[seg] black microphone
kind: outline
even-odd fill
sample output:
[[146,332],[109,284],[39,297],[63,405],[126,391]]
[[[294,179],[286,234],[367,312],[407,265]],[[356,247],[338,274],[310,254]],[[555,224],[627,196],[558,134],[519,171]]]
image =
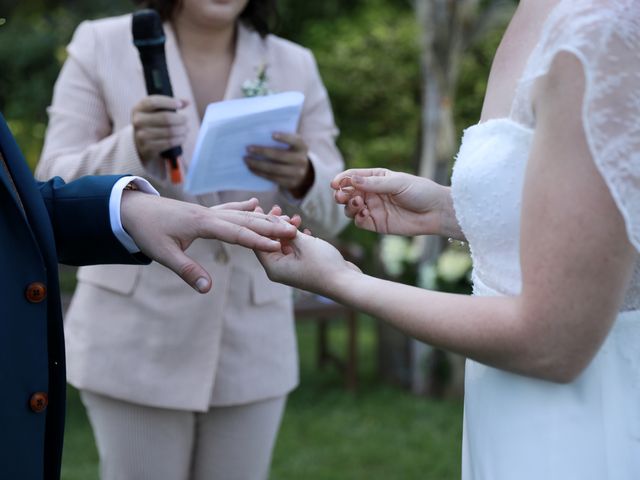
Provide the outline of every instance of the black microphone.
[[[160,16],[158,12],[152,9],[145,9],[134,12],[132,19],[132,26],[133,42],[138,50],[143,68],[147,92],[150,95],[158,94],[173,97],[173,93],[167,67],[164,47],[165,41],[165,36]],[[182,177],[179,166],[179,159],[182,154],[182,146],[176,146],[160,153],[162,157],[168,160],[169,164],[172,183],[182,183]]]

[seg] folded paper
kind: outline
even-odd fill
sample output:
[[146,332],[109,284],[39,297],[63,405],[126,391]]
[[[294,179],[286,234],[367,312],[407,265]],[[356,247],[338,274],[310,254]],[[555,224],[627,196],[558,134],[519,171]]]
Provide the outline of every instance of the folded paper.
[[207,107],[198,137],[193,157],[189,165],[185,187],[185,191],[192,194],[202,194],[227,190],[267,191],[277,189],[274,183],[252,173],[245,164],[244,158],[247,154],[246,148],[251,145],[286,148],[288,145],[275,141],[272,137],[274,132],[292,133],[296,132],[305,96],[299,92],[285,92],[271,95],[230,100],[213,103]]

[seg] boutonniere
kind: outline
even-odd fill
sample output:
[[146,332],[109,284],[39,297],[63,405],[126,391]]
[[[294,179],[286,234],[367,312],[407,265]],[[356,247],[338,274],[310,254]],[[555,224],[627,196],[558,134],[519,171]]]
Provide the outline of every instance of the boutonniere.
[[252,97],[269,95],[274,93],[269,87],[269,80],[267,74],[267,63],[262,63],[258,69],[256,78],[245,80],[241,86],[244,97]]

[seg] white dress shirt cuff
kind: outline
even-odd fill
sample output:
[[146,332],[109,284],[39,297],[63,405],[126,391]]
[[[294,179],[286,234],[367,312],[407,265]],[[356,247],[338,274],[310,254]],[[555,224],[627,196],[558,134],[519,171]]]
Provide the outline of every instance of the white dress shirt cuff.
[[122,192],[129,183],[134,183],[141,192],[158,195],[160,193],[146,180],[140,177],[131,176],[127,176],[121,178],[113,185],[109,202],[110,223],[113,232],[116,237],[127,250],[131,254],[140,252],[140,249],[124,228],[121,221],[121,204]]

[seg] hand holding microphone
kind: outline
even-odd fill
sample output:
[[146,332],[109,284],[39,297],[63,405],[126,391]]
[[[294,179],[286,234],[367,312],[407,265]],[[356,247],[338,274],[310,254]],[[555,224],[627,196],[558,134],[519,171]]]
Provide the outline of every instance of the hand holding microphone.
[[135,106],[132,113],[132,122],[134,129],[134,138],[138,152],[145,166],[161,157],[168,165],[172,183],[178,184],[182,182],[182,176],[180,168],[181,146],[185,139],[187,131],[186,118],[175,111],[187,106],[187,101],[174,99],[166,62],[164,46],[165,38],[161,18],[155,10],[145,9],[134,13],[132,20],[133,41],[139,52],[144,72],[146,88],[149,95]]
[[[176,111],[185,107],[188,103],[171,97],[156,95],[149,95],[136,104],[132,112],[132,123],[134,130],[134,137],[136,148],[144,166],[148,167],[155,162],[160,162],[159,168],[164,169],[166,163],[172,171],[171,160],[164,157],[163,152],[170,151],[177,145],[183,144],[188,130],[185,117]],[[176,161],[180,156],[176,155]],[[150,170],[154,170],[153,166]]]

